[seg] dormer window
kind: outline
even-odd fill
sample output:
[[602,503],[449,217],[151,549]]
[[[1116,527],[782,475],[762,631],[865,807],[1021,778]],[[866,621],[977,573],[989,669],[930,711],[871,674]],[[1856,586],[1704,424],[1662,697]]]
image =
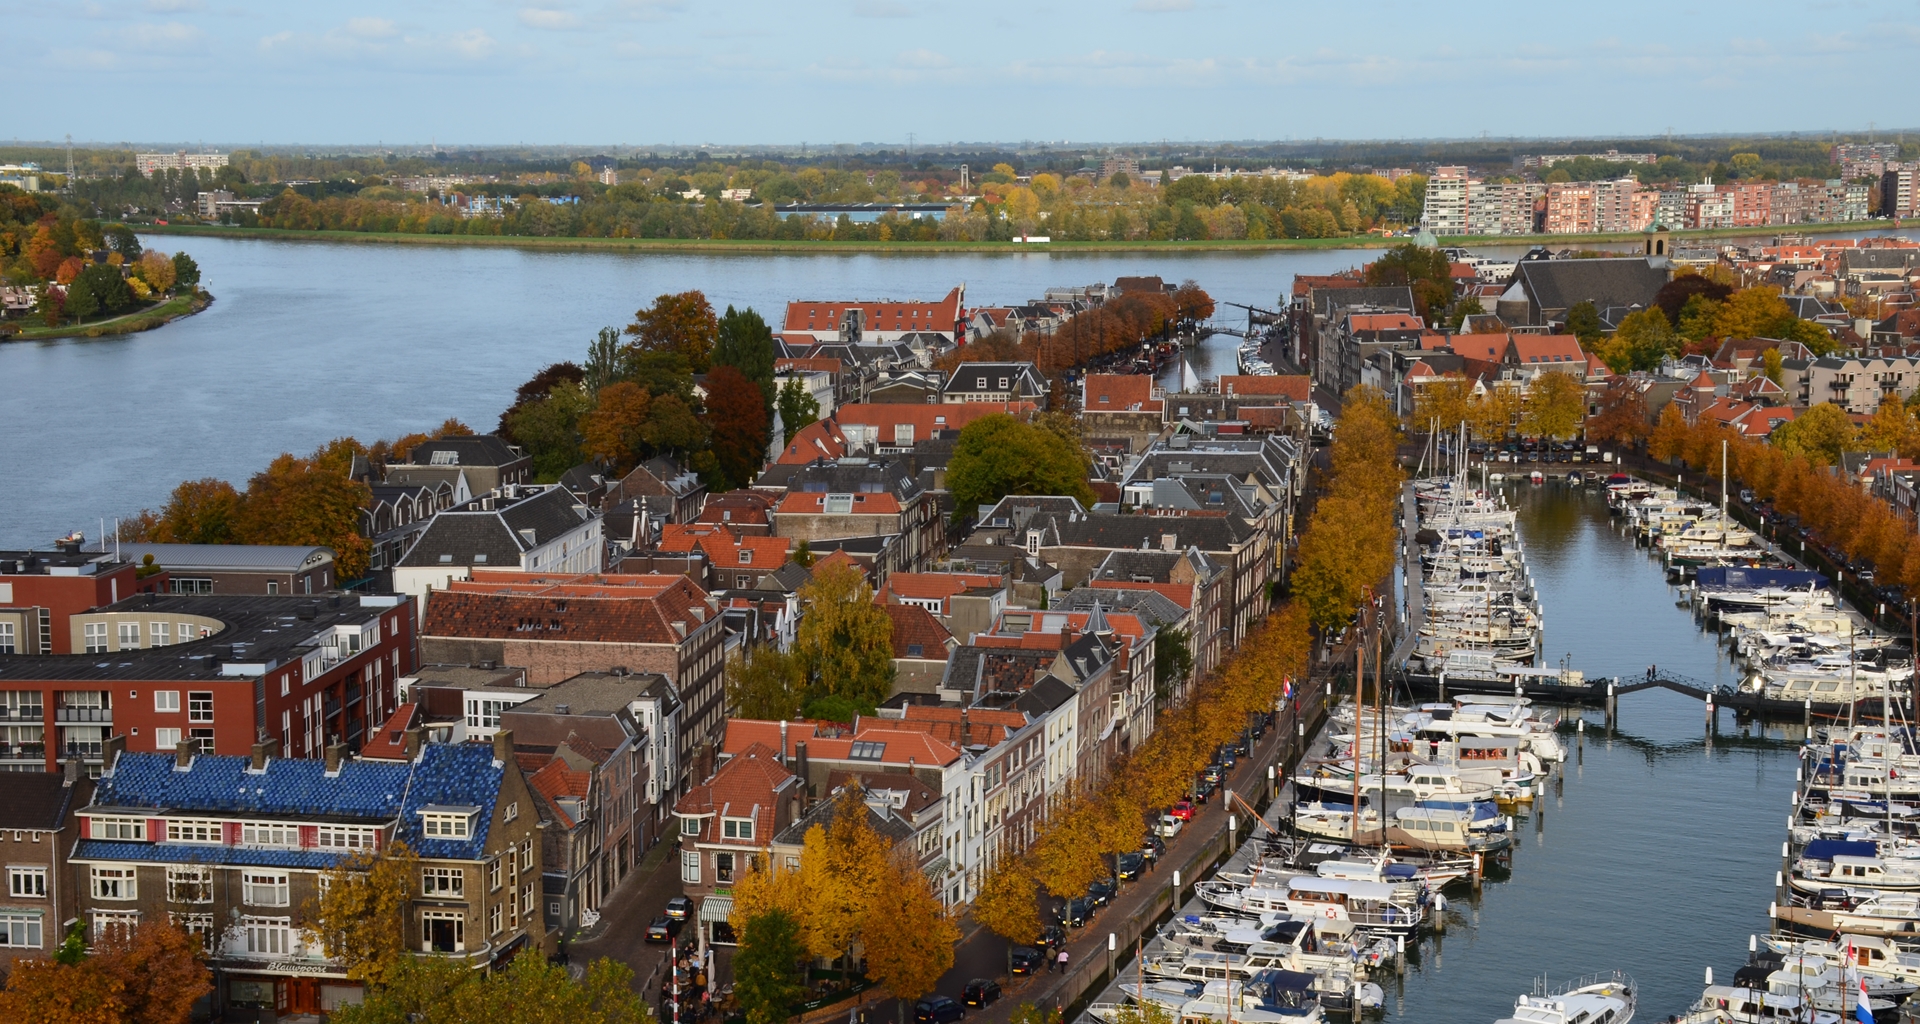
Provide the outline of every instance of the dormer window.
[[437,807],[421,811],[423,837],[430,839],[469,839],[472,834],[472,820],[477,809]]
[[722,837],[728,839],[746,840],[751,841],[754,837],[754,821],[750,818],[722,818]]
[[431,453],[430,460],[430,465],[439,466],[453,466],[459,464],[459,452],[450,450],[436,450]]
[[739,563],[743,565],[751,564],[753,560],[753,551],[750,549],[742,549],[739,553]]

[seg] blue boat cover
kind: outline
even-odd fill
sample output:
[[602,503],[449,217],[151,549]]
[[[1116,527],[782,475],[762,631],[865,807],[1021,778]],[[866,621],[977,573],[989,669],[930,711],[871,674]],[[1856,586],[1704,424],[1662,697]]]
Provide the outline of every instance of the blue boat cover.
[[1281,989],[1299,991],[1308,991],[1315,980],[1314,974],[1290,971],[1281,969],[1272,971],[1270,978],[1276,988]]
[[1417,877],[1417,870],[1413,865],[1393,863],[1385,866],[1385,876],[1391,878],[1412,878]]
[[1803,589],[1811,585],[1817,588],[1826,588],[1830,581],[1825,575],[1816,572],[1748,567],[1700,568],[1696,573],[1696,582],[1700,587],[1733,589],[1766,588]]
[[1856,841],[1820,839],[1808,843],[1801,854],[1805,860],[1831,861],[1835,856],[1877,857],[1877,844],[1869,841]]

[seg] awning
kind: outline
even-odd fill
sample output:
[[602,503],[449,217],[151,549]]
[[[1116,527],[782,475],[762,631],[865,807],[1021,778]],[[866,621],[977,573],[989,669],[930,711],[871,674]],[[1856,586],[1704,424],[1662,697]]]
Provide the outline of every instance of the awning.
[[732,908],[732,902],[731,897],[709,896],[702,901],[697,913],[697,920],[701,922],[724,922],[729,919]]

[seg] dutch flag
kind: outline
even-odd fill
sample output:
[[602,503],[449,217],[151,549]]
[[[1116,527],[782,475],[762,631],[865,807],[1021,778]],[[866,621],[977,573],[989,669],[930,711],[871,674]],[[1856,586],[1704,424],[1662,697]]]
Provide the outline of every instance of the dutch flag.
[[1856,999],[1855,1016],[1859,1024],[1875,1024],[1874,1018],[1870,1008],[1870,1004],[1867,990],[1863,976],[1856,971]]

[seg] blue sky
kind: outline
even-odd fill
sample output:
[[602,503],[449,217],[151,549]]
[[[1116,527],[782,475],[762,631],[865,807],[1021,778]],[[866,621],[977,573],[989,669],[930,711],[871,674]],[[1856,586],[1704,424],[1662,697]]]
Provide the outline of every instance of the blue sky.
[[1920,7],[1913,0],[1746,4],[1624,1],[1601,5],[1505,5],[1437,2],[1259,3],[1236,0],[980,0],[965,4],[902,0],[706,3],[699,0],[529,0],[525,3],[235,3],[230,0],[0,0],[11,73],[0,137],[108,142],[306,143],[781,144],[979,140],[1052,142],[1639,134],[1917,127],[1911,94],[1912,53],[1920,52]]

